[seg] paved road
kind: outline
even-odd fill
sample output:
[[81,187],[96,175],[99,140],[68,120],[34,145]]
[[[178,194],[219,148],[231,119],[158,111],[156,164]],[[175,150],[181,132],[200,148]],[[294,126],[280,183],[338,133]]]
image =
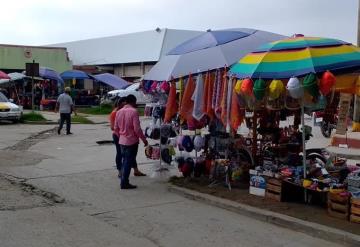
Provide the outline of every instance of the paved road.
[[[0,166],[0,172],[27,179],[28,183],[32,184],[43,190],[55,193],[65,198],[66,203],[49,206],[35,204],[31,207],[0,211],[0,238],[2,247],[17,246],[141,246],[289,246],[339,246],[332,243],[262,222],[221,209],[183,198],[167,191],[167,186],[163,179],[141,178],[132,177],[131,181],[139,186],[138,190],[128,191],[120,191],[119,184],[113,165],[114,147],[107,145],[99,146],[95,141],[109,139],[110,134],[107,125],[73,125],[74,136],[53,136],[43,140],[30,147],[28,151],[32,153],[41,153],[45,158],[35,165],[22,166],[18,164],[10,166],[4,165]],[[24,129],[24,125],[10,126],[0,126],[0,136],[4,144],[7,137],[12,144],[17,139],[6,133],[10,127],[16,134]],[[141,170],[150,174],[153,165],[144,156],[141,147],[139,161]],[[175,168],[171,173],[177,173]]]

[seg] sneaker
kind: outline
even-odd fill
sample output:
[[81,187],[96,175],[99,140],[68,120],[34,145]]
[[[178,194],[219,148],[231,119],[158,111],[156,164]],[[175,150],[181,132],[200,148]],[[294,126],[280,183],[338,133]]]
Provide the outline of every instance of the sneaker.
[[73,133],[72,132],[68,132],[68,133],[65,134],[67,135],[72,135]]
[[137,187],[137,186],[130,184],[126,184],[128,185],[121,185],[121,189],[136,189]]

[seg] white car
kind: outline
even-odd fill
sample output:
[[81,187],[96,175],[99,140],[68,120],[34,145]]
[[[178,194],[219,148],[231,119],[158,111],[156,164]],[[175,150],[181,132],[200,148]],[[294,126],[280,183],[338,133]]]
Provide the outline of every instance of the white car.
[[22,107],[12,103],[10,101],[4,94],[0,92],[0,120],[10,120],[14,122],[18,122],[20,119],[22,115],[23,109],[22,111]]
[[142,90],[140,90],[140,83],[135,83],[129,86],[125,89],[114,90],[107,93],[107,97],[110,99],[114,99],[116,97],[125,97],[131,94],[135,96],[137,100],[137,104],[144,105],[142,104],[150,103],[151,101],[151,96],[149,95],[144,94]]

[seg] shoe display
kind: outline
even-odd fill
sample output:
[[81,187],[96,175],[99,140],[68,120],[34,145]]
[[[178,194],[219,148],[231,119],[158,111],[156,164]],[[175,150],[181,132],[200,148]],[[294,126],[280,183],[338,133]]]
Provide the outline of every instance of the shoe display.
[[125,185],[121,186],[121,189],[136,189],[137,187],[137,186],[130,184]]

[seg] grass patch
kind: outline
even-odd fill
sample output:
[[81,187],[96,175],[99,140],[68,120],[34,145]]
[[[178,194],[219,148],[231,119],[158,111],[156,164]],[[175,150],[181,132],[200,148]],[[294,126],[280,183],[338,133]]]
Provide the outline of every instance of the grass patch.
[[95,124],[92,121],[83,116],[77,115],[75,116],[74,114],[71,119],[71,121],[75,123],[76,121],[76,123],[85,124]]
[[77,112],[90,115],[106,115],[110,114],[113,109],[113,107],[111,105],[107,104],[105,105],[92,107],[90,108],[79,108],[78,107]]
[[32,122],[43,122],[47,120],[42,116],[42,114],[34,112],[29,112],[31,113],[24,113],[21,118],[20,121],[25,122],[29,121]]

